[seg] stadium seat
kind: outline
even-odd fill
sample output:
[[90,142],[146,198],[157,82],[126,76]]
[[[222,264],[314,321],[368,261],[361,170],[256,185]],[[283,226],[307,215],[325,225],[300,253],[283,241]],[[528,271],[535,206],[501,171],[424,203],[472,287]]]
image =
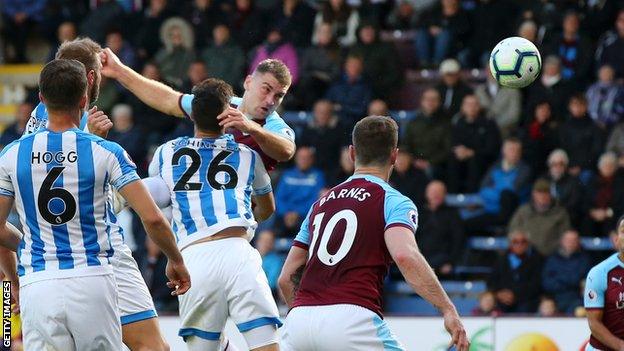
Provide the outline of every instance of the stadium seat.
[[610,251],[614,249],[612,244],[609,238],[603,237],[581,237],[581,245],[585,250],[592,251]]
[[453,298],[452,300],[458,312],[461,316],[464,316],[471,315],[472,310],[476,308],[478,305],[478,299],[473,297],[474,298],[465,298],[462,297],[458,298]]
[[485,266],[456,266],[453,272],[457,275],[486,275],[491,273],[492,269],[491,267]]
[[284,111],[281,115],[285,122],[286,122],[290,125],[304,125],[308,123],[313,117],[312,112],[310,111]]
[[508,247],[508,239],[504,237],[473,237],[468,240],[468,245],[470,249],[479,250],[489,251],[494,250],[506,250]]
[[397,315],[406,315],[429,316],[436,316],[440,314],[435,307],[425,300],[416,296],[406,296],[397,295],[393,296],[388,296],[385,298],[384,311],[387,313]]
[[442,281],[441,283],[445,291],[450,295],[477,295],[481,293],[486,290],[486,285],[484,281],[460,281]]
[[275,240],[274,249],[276,252],[287,253],[290,249],[292,243],[292,239],[288,238],[280,238]]

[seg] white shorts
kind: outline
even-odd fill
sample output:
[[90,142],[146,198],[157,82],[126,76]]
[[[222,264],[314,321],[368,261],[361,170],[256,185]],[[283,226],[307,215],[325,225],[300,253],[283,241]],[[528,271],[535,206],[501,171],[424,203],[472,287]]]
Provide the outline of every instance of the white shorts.
[[20,300],[24,350],[86,351],[95,350],[122,350],[122,338],[115,280],[112,274],[42,280],[20,287]]
[[400,344],[385,322],[375,313],[365,308],[355,305],[339,304],[335,305],[294,307],[287,316],[281,346],[281,351],[357,351],[405,351],[404,347]]
[[152,298],[150,293],[134,259],[129,248],[125,245],[115,250],[112,260],[113,271],[117,285],[119,300],[119,305],[121,320],[121,324],[123,325],[151,318],[157,317]]
[[265,273],[262,269],[262,260],[257,250],[252,247],[245,238],[227,238],[218,240],[191,245],[182,250],[182,255],[191,276],[192,288],[185,294],[179,297],[180,307],[181,328],[178,334],[186,340],[192,336],[211,341],[218,340],[229,316],[246,339],[250,348],[257,347],[279,341],[275,331],[274,340],[250,340],[258,328],[269,326],[274,328],[282,325],[276,304],[272,296]]

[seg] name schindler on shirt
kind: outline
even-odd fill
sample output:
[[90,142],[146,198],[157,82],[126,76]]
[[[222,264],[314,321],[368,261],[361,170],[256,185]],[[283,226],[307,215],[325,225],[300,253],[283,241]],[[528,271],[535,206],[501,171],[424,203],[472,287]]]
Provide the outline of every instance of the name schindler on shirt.
[[72,163],[76,162],[77,158],[77,154],[76,151],[70,151],[66,154],[61,151],[53,153],[48,151],[44,152],[31,152],[31,164],[38,163],[44,163],[48,164],[53,162],[61,164],[66,161]]
[[11,346],[11,281],[3,281],[3,346],[7,348]]

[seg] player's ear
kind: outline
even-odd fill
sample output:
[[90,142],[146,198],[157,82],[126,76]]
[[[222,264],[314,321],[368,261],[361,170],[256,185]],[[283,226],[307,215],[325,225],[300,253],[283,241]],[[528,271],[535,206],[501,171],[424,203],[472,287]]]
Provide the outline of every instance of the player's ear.
[[355,149],[353,145],[350,145],[349,148],[349,154],[351,161],[355,163],[356,158]]
[[86,93],[81,97],[80,104],[80,109],[84,111],[87,108],[89,99],[88,98],[87,94]]
[[95,72],[94,70],[90,70],[87,74],[87,81],[89,86],[92,86],[95,80]]
[[245,91],[248,90],[251,83],[252,77],[252,75],[247,75],[244,81],[244,89]]
[[393,165],[394,165],[398,156],[399,149],[397,148],[396,148],[391,152],[390,159],[390,164]]
[[38,93],[39,99],[40,101],[44,103],[45,106],[46,102],[42,94],[41,93],[41,92]]

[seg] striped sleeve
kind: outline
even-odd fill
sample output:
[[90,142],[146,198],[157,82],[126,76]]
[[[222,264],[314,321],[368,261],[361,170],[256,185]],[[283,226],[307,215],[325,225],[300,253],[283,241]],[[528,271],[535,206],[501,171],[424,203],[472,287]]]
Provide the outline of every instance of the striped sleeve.
[[263,195],[271,193],[272,191],[271,179],[259,155],[254,151],[252,151],[254,160],[254,178],[252,186],[253,190],[253,195]]
[[4,196],[13,197],[15,196],[15,193],[12,181],[10,175],[14,173],[12,169],[11,165],[13,158],[8,155],[16,145],[18,145],[17,141],[14,142],[6,146],[0,155],[0,195]]
[[140,179],[136,171],[136,166],[126,151],[119,145],[113,142],[106,142],[102,145],[109,153],[109,162],[108,169],[110,176],[110,182],[118,191],[126,185],[132,182]]

